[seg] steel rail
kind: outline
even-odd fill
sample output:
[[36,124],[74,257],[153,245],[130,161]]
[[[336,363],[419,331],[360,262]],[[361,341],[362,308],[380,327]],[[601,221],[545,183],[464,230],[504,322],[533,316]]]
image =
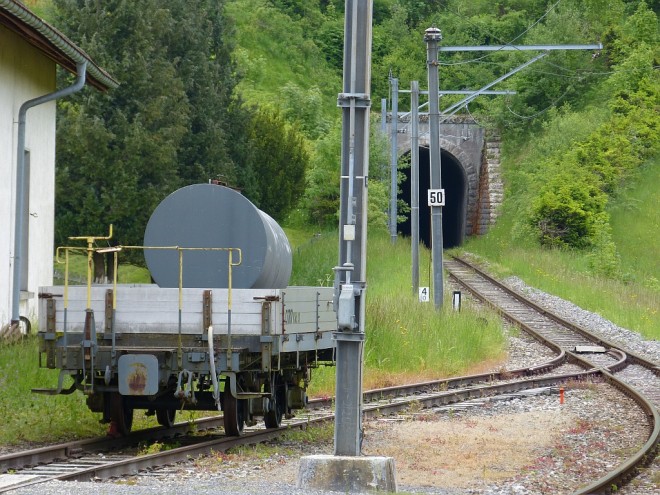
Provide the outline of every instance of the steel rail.
[[[212,451],[220,452],[236,446],[260,443],[271,439],[293,428],[306,428],[307,426],[334,420],[334,414],[328,413],[312,418],[304,418],[277,429],[262,429],[258,431],[248,432],[239,437],[223,437],[200,441],[194,444],[152,454],[102,464],[59,475],[35,479],[1,489],[0,492],[34,485],[53,480],[66,481],[88,481],[92,479],[102,479],[135,474],[139,471],[188,460],[193,457],[206,454]],[[572,380],[577,380],[595,377],[599,374],[599,369],[581,372],[544,377],[536,376],[517,381],[457,390],[444,390],[419,395],[419,391],[410,386],[411,396],[403,400],[393,400],[391,395],[364,408],[363,415],[369,418],[394,414],[414,409],[418,406],[431,407],[444,406],[470,400],[520,392],[526,390],[553,386]],[[423,389],[428,389],[430,381],[418,385]]]
[[[660,416],[654,404],[646,398],[644,394],[616,377],[612,374],[622,369],[629,363],[640,365],[653,372],[656,376],[660,376],[660,367],[655,363],[606,340],[554,314],[538,305],[521,294],[498,281],[471,263],[461,258],[453,257],[453,260],[474,271],[484,279],[521,303],[533,309],[544,316],[594,342],[601,346],[609,348],[614,356],[618,356],[619,361],[610,366],[599,368],[599,372],[608,383],[636,402],[646,415],[650,424],[650,433],[646,442],[634,455],[601,478],[586,486],[577,489],[574,494],[610,493],[631,480],[635,475],[639,467],[652,461],[657,454],[660,437]],[[465,287],[479,299],[492,307],[505,317],[544,343],[549,340],[537,332],[527,324],[499,306],[471,284],[461,279],[457,273],[448,270],[453,278]],[[572,352],[566,351],[570,361],[589,363]],[[448,261],[446,268],[452,263]]]
[[[537,311],[537,312],[561,325],[566,327],[576,332],[601,346],[611,348],[623,350],[627,355],[629,360],[633,363],[644,367],[648,369],[658,376],[660,376],[660,364],[651,361],[633,352],[626,349],[622,349],[622,345],[613,343],[599,336],[592,333],[576,324],[561,317],[544,308],[538,304],[494,278],[479,267],[462,258],[455,256],[451,259],[474,271],[480,276],[499,288],[516,299],[523,304]],[[479,293],[477,289],[471,288],[466,284],[465,286],[479,297]],[[464,281],[458,281],[463,285]],[[487,302],[491,302],[481,299]]]
[[640,467],[652,462],[658,452],[658,445],[660,438],[660,416],[657,409],[645,396],[603,369],[602,375],[610,384],[632,399],[643,409],[650,421],[653,429],[644,445],[630,458],[602,477],[590,484],[575,491],[574,495],[587,495],[613,492],[633,479]]
[[481,399],[500,395],[517,393],[523,391],[532,389],[553,387],[568,382],[597,378],[601,374],[601,370],[592,369],[586,371],[565,374],[527,378],[522,380],[465,389],[442,391],[422,396],[417,396],[401,401],[384,404],[375,404],[363,407],[365,414],[371,417],[375,414],[391,414],[409,409],[416,404],[420,404],[426,407],[434,407],[451,405],[475,399]]
[[[575,493],[590,493],[620,484],[629,479],[637,466],[648,458],[657,446],[660,424],[655,408],[649,401],[611,374],[608,370],[615,371],[624,366],[628,355],[615,349],[611,353],[615,363],[602,368],[594,368],[589,362],[538,334],[534,336],[555,351],[558,356],[545,363],[521,369],[495,373],[488,373],[371,390],[364,393],[365,406],[363,412],[366,417],[390,414],[413,409],[416,404],[431,407],[443,406],[498,395],[519,392],[526,389],[544,387],[552,387],[567,381],[600,376],[612,385],[636,401],[655,425],[654,431],[642,449],[612,473]],[[272,438],[291,428],[300,427],[334,419],[332,414],[325,414],[319,417],[302,419],[281,428],[247,433],[240,437],[225,437],[167,451],[90,468],[49,478],[35,480],[19,486],[27,486],[52,479],[67,480],[85,480],[132,474],[138,471],[188,459],[192,456],[204,454],[212,450],[225,450],[233,446],[261,442]],[[554,369],[568,361],[587,367],[589,371],[544,377],[535,376]],[[332,398],[311,400],[308,408],[313,409],[331,406]],[[76,446],[86,442],[93,446],[93,440],[64,444],[69,453],[75,452]],[[144,430],[131,435],[124,440],[136,444],[135,436],[139,434],[149,436]],[[169,429],[153,428],[161,433],[161,438],[172,435]],[[492,382],[514,378],[527,378],[519,381],[496,384]],[[503,316],[518,325],[516,317],[503,312]],[[0,460],[0,467],[4,466],[3,460],[9,456],[2,456]],[[496,284],[506,292],[510,292],[509,288]],[[551,314],[540,307],[545,317]],[[516,293],[516,299],[527,299]],[[17,489],[19,485],[13,485],[7,489]],[[397,400],[406,395],[413,397]],[[473,386],[485,382],[485,386]],[[600,339],[600,343],[610,344]],[[191,426],[183,424],[187,429]]]
[[[45,464],[77,455],[84,451],[108,451],[137,444],[142,441],[155,440],[186,434],[192,428],[204,430],[223,426],[222,416],[200,418],[193,423],[181,422],[174,425],[170,428],[157,427],[131,432],[128,436],[116,438],[102,437],[72,441],[8,454],[0,456],[0,473],[5,473],[11,470]],[[558,356],[544,363],[519,369],[449,378],[368,390],[363,393],[365,403],[408,395],[418,394],[422,391],[434,390],[449,390],[487,382],[540,375],[556,368],[566,361],[565,353],[561,350]],[[310,399],[306,408],[313,410],[331,406],[333,398]]]
[[167,429],[161,426],[135,431],[126,436],[117,438],[103,437],[90,438],[41,447],[33,449],[11,453],[0,456],[0,473],[5,473],[11,470],[44,464],[74,456],[85,450],[90,451],[107,451],[134,445],[147,440],[158,440],[188,433],[193,428],[200,430],[216,428],[223,425],[223,416],[200,418],[193,423],[185,422],[180,422]]

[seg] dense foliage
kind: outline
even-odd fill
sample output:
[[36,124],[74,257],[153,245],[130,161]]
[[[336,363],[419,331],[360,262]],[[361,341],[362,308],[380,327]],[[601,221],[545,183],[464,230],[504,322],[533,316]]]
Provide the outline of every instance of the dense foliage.
[[[162,198],[178,187],[219,177],[240,188],[266,211],[281,218],[291,209],[302,192],[300,182],[306,166],[305,147],[297,133],[282,120],[243,106],[233,90],[238,81],[236,68],[232,59],[233,41],[231,25],[224,13],[224,2],[212,0],[194,0],[89,2],[84,0],[54,0],[56,24],[89,53],[120,82],[120,87],[105,94],[87,90],[63,102],[59,106],[57,172],[57,242],[62,244],[69,235],[96,235],[107,232],[108,224],[114,224],[117,240],[124,244],[141,244],[144,228],[151,212]],[[276,197],[266,191],[274,185],[271,179],[263,178],[277,168],[291,178]],[[268,139],[269,153],[263,147]]]
[[[605,50],[557,50],[497,86],[517,93],[505,98],[482,97],[472,102],[466,110],[487,126],[497,127],[506,141],[521,146],[567,116],[574,121],[592,102],[608,110],[575,130],[564,129],[572,139],[552,144],[525,172],[525,185],[518,183],[525,206],[518,209],[520,228],[546,246],[609,249],[607,204],[622,180],[644,160],[657,153],[658,47],[657,5],[641,1],[567,0],[549,3],[536,0],[521,0],[493,3],[448,1],[386,0],[374,2],[372,102],[389,96],[389,74],[398,78],[403,89],[413,80],[426,81],[424,30],[433,25],[442,28],[442,45],[563,44],[591,44],[601,41]],[[343,1],[270,0],[263,4],[305,27],[305,41],[313,41],[336,72],[342,74]],[[442,52],[440,74],[442,89],[480,88],[530,59],[536,54],[528,52]],[[307,211],[316,222],[334,222],[338,192],[331,155],[338,151],[338,137],[325,136],[316,141],[316,151],[309,176]],[[459,96],[443,98],[441,108],[458,100]],[[401,95],[400,109],[406,106],[405,95]]]
[[[622,181],[647,160],[660,152],[660,131],[658,123],[658,103],[660,99],[660,80],[657,75],[657,49],[659,38],[657,30],[657,17],[641,2],[635,13],[625,21],[615,35],[613,30],[609,31],[608,42],[610,49],[607,60],[611,75],[603,85],[608,110],[603,120],[581,139],[577,139],[566,149],[552,150],[542,162],[536,181],[541,185],[532,206],[530,220],[542,244],[554,246],[595,247],[613,252],[611,242],[607,239],[610,219],[605,209],[609,199],[615,195]],[[572,112],[567,108],[563,115],[555,115],[558,122]]]
[[[56,0],[58,24],[122,82],[122,87],[105,95],[87,93],[60,106],[58,170],[58,233],[103,232],[110,221],[136,239],[150,210],[163,195],[179,185],[223,174],[264,210],[281,220],[296,206],[296,218],[324,227],[336,226],[339,195],[340,113],[334,103],[341,88],[344,16],[344,0],[208,0],[135,3],[120,0],[102,5],[81,0]],[[565,0],[548,3],[540,0],[474,1],[374,0],[372,103],[389,96],[389,76],[398,77],[402,89],[415,79],[426,85],[424,30],[434,24],[443,30],[442,45],[554,44],[603,43],[603,51],[557,50],[496,86],[517,92],[511,97],[479,97],[463,110],[504,135],[508,211],[515,211],[514,235],[523,235],[543,245],[595,250],[601,268],[607,273],[617,257],[609,233],[607,206],[620,185],[641,163],[658,153],[658,3],[635,0]],[[530,59],[535,53],[518,51],[480,52],[441,52],[441,89],[480,88]],[[374,121],[370,141],[370,221],[385,224],[389,189],[387,146]],[[445,96],[440,108],[458,101],[461,96]],[[406,108],[406,96],[401,94],[400,108]],[[240,97],[254,106],[242,106]]]
[[304,192],[305,184],[305,172],[309,159],[302,136],[294,128],[286,126],[281,116],[275,112],[263,110],[257,112],[248,127],[246,136],[250,146],[247,152],[245,162],[252,176],[244,182],[245,188],[244,192],[255,204],[279,221],[283,220],[292,204],[296,204]]

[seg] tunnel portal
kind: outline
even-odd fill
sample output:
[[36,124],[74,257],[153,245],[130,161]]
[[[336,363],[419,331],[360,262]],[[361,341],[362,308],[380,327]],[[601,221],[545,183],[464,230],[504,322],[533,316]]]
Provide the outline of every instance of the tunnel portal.
[[[445,191],[445,205],[442,210],[443,248],[449,248],[460,246],[465,238],[467,214],[467,199],[468,191],[466,174],[460,162],[450,153],[442,148],[441,153],[441,177],[442,187]],[[430,208],[427,204],[427,192],[430,187],[430,153],[427,147],[419,147],[419,232],[420,242],[431,248],[431,219]],[[411,167],[402,170],[405,176],[400,185],[400,191],[399,198],[409,205],[411,204]],[[403,235],[411,236],[411,225],[410,212],[407,212],[405,221],[398,224],[398,232]],[[406,155],[410,155],[409,150]]]

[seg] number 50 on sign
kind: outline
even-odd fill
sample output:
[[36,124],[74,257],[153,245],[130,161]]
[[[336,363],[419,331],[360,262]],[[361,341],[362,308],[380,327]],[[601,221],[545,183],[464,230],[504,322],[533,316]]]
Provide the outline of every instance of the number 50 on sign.
[[445,189],[428,189],[428,206],[445,206]]

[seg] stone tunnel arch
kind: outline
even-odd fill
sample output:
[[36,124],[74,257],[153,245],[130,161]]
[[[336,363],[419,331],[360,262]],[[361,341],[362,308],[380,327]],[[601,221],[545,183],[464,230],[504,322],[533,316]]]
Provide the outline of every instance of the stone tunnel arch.
[[[442,187],[445,191],[445,204],[442,221],[443,231],[443,248],[450,248],[462,245],[466,234],[468,197],[469,186],[468,177],[463,166],[457,157],[445,149],[441,149],[441,169]],[[430,187],[430,155],[428,147],[419,146],[419,233],[420,239],[427,247],[431,247],[431,220],[430,209],[427,205],[427,191]],[[399,198],[409,205],[411,201],[411,184],[410,177],[411,167],[402,170],[404,177],[400,185],[401,192]],[[410,212],[407,212],[405,221],[398,224],[398,232],[407,236],[411,236],[411,229]],[[410,155],[409,150],[406,155]]]
[[[440,122],[439,137],[441,151],[442,185],[445,190],[447,203],[443,210],[443,247],[460,246],[467,236],[485,234],[496,221],[503,196],[503,185],[499,169],[500,139],[498,134],[481,126],[471,118],[463,116],[453,116]],[[420,240],[430,246],[430,213],[427,206],[427,191],[430,183],[429,130],[428,116],[420,116],[419,120],[420,192]],[[411,137],[409,133],[410,119],[408,115],[399,115],[396,143],[398,157],[410,155]],[[406,179],[400,186],[400,199],[410,203],[410,169],[402,170]],[[408,212],[405,222],[398,225],[398,232],[410,236],[410,216]],[[386,134],[391,137],[391,114],[386,127]]]

